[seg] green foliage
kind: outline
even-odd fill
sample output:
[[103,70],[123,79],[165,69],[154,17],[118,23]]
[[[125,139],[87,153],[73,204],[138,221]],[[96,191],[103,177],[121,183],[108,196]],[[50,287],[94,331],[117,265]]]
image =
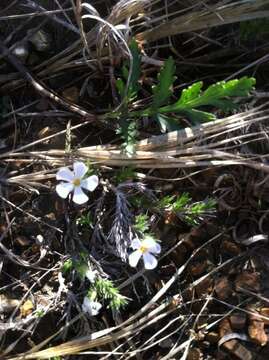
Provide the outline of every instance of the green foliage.
[[152,204],[149,199],[149,198],[143,195],[143,194],[140,194],[136,195],[131,195],[128,199],[129,202],[132,206],[141,210],[142,209],[146,209],[150,208]]
[[122,168],[116,172],[115,177],[115,181],[119,184],[128,180],[135,178],[135,170],[131,167],[124,167]]
[[187,222],[191,225],[196,225],[198,224],[201,217],[205,216],[209,213],[214,212],[216,208],[216,201],[213,199],[207,199],[207,200],[193,204],[188,208],[185,214],[185,218]]
[[269,22],[268,18],[263,18],[265,19],[255,19],[247,21],[240,22],[240,39],[244,41],[253,40],[260,40],[265,39],[266,36],[268,36],[269,30]]
[[158,79],[158,84],[152,88],[153,93],[153,97],[152,108],[157,109],[166,103],[172,95],[172,87],[174,82],[176,78],[174,75],[176,69],[174,61],[172,57],[169,57],[165,62],[163,67],[157,77]]
[[87,172],[84,177],[88,177],[92,175],[98,175],[100,174],[98,170],[98,168],[96,168],[90,160],[87,160],[86,162],[87,168],[88,166]]
[[184,193],[180,196],[168,196],[170,195],[165,196],[161,199],[159,201],[157,206],[159,209],[163,209],[168,210],[174,212],[183,211],[185,208],[191,201],[192,200],[189,194],[188,193]]
[[149,231],[149,219],[148,215],[144,214],[140,214],[135,217],[135,219],[134,230],[138,232],[142,235]]
[[120,126],[117,131],[117,132],[121,137],[123,141],[122,145],[121,146],[123,151],[129,156],[133,155],[135,151],[135,147],[137,135],[137,129],[136,122],[132,120],[128,120],[123,118],[120,121]]
[[96,299],[108,300],[109,302],[109,308],[116,311],[120,310],[120,308],[124,307],[127,303],[127,299],[119,293],[118,287],[117,289],[111,280],[103,279],[100,278],[96,280],[94,284],[94,288],[90,289],[88,295],[92,300],[93,298],[93,294]]
[[215,211],[216,205],[216,201],[213,199],[207,199],[203,201],[199,202],[193,203],[192,199],[188,193],[184,193],[180,196],[165,196],[158,201],[157,208],[161,210],[169,211],[178,215],[184,221],[192,225],[197,225],[201,219],[209,213]]
[[175,118],[175,114],[186,117],[194,124],[217,119],[215,115],[209,108],[218,109],[227,112],[235,109],[238,105],[234,102],[234,98],[248,96],[250,91],[254,88],[255,82],[255,78],[244,77],[237,79],[226,81],[221,81],[211,85],[207,89],[203,90],[203,82],[197,82],[182,91],[179,98],[176,102],[169,104],[173,91],[173,85],[176,78],[175,75],[176,68],[173,58],[170,57],[166,60],[157,77],[158,81],[156,85],[152,87],[152,102],[145,108],[141,110],[132,110],[132,101],[136,100],[140,89],[139,81],[141,74],[141,55],[137,44],[134,39],[129,46],[133,57],[133,67],[127,91],[126,88],[129,71],[128,65],[124,64],[122,71],[122,78],[117,80],[117,88],[124,105],[118,113],[113,115],[119,119],[119,126],[118,133],[121,137],[123,141],[122,148],[125,153],[131,156],[135,153],[135,146],[138,133],[136,120],[144,116],[149,117],[153,117],[158,123],[162,132],[177,130],[180,126],[179,120]]
[[65,261],[63,265],[61,270],[64,275],[70,272],[73,268],[73,263],[72,259],[69,259]]
[[92,216],[90,212],[86,212],[88,213],[83,214],[79,217],[78,217],[76,222],[77,224],[78,225],[89,228],[93,228],[93,221]]
[[122,75],[123,79],[121,78],[117,79],[116,84],[117,89],[123,101],[126,94],[125,102],[127,107],[128,103],[136,99],[138,92],[140,88],[139,80],[141,73],[141,55],[138,46],[137,42],[133,39],[131,42],[129,47],[132,55],[132,72],[130,77],[129,84],[127,91],[125,89],[126,87],[130,69],[126,61],[123,65],[122,70]]
[[156,115],[156,119],[158,122],[162,133],[173,131],[180,129],[179,121],[171,116],[167,116],[163,114],[158,114]]
[[61,270],[64,275],[66,275],[72,271],[73,270],[75,270],[79,277],[82,281],[85,279],[86,272],[89,270],[87,256],[86,254],[81,252],[76,259],[69,259],[66,261],[64,263]]
[[136,122],[132,119],[128,119],[128,105],[137,98],[137,95],[140,88],[139,79],[141,75],[141,55],[136,41],[133,39],[129,46],[132,56],[132,70],[127,91],[126,92],[127,81],[129,74],[130,68],[128,68],[127,64],[123,64],[122,73],[124,79],[117,79],[116,84],[117,89],[119,93],[124,104],[120,114],[118,114],[119,120],[119,127],[117,131],[123,141],[122,145],[122,149],[126,154],[130,156],[134,154],[137,135],[137,127]]
[[78,259],[74,260],[74,267],[79,277],[82,281],[85,279],[86,272],[87,272],[89,268],[88,266],[87,255],[84,253],[80,253]]
[[37,318],[41,318],[45,315],[45,311],[41,309],[39,311],[38,309],[35,313],[35,314]]
[[[141,73],[141,55],[139,50],[138,45],[135,39],[133,39],[130,44],[130,50],[132,54],[133,60],[133,65],[127,95],[128,100],[131,101],[135,99],[140,88],[139,80]],[[126,74],[125,77],[126,79]]]
[[198,122],[214,120],[216,118],[214,114],[196,109],[205,106],[213,106],[225,111],[233,110],[236,106],[230,98],[242,96],[247,96],[253,88],[255,84],[255,78],[241,77],[243,78],[226,81],[228,82],[222,81],[209,86],[205,91],[202,91],[203,82],[198,82],[193,84],[186,89],[183,90],[179,99],[176,103],[158,109],[160,113],[166,113],[171,112],[184,114],[191,120],[196,123]]

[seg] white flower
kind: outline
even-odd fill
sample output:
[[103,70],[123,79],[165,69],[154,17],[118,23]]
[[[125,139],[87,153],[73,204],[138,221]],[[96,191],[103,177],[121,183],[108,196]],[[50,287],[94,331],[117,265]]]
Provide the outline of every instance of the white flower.
[[97,176],[93,175],[87,178],[83,179],[83,178],[87,172],[87,167],[84,163],[80,162],[75,162],[73,166],[73,172],[67,168],[62,168],[58,171],[56,175],[56,179],[66,181],[59,183],[56,187],[56,191],[59,196],[65,199],[67,198],[69,194],[73,191],[74,192],[73,196],[73,200],[75,203],[80,205],[88,201],[88,197],[82,189],[85,189],[90,191],[94,191],[97,186],[99,181]]
[[102,305],[98,302],[96,302],[90,299],[86,296],[85,295],[84,300],[82,306],[82,310],[86,313],[87,313],[91,316],[95,316],[99,314],[99,312],[102,307]]
[[148,236],[147,236],[141,241],[137,238],[136,238],[132,241],[131,246],[135,251],[130,254],[129,257],[129,262],[130,266],[135,267],[142,255],[144,261],[145,269],[149,269],[147,270],[154,269],[157,265],[158,263],[156,258],[151,254],[159,254],[161,251],[161,247],[152,237]]
[[86,272],[85,274],[85,278],[86,276],[90,282],[93,283],[95,282],[97,272],[96,270],[94,271],[89,268]]

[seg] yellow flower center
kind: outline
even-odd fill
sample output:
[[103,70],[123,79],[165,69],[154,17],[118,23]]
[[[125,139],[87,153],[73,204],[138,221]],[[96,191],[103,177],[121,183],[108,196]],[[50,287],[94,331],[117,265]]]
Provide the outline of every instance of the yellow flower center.
[[140,250],[142,253],[143,254],[147,252],[148,251],[148,247],[147,246],[143,246],[143,244],[140,248]]
[[72,182],[74,186],[80,186],[81,182],[82,181],[78,178],[75,178]]

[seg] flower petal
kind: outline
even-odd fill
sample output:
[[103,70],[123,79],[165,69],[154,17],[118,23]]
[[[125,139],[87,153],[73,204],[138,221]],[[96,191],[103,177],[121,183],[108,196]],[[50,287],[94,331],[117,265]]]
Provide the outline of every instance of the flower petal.
[[96,278],[96,275],[97,271],[94,271],[90,269],[89,268],[86,272],[85,276],[86,276],[91,283],[95,283],[94,282]]
[[148,252],[143,254],[143,258],[145,267],[145,269],[150,270],[156,268],[156,267],[158,263],[157,259],[151,254]]
[[86,165],[82,162],[75,162],[74,165],[73,164],[75,178],[81,178],[87,173],[88,169]]
[[90,316],[94,316],[98,315],[99,312],[102,307],[102,305],[98,302],[97,302],[90,300],[87,296],[83,298],[85,299],[84,300],[82,306],[82,310],[90,315]]
[[135,250],[140,248],[141,246],[141,242],[138,238],[134,238],[136,239],[133,239],[130,246],[131,246],[131,248]]
[[92,305],[92,316],[94,316],[98,315],[101,308],[102,308],[102,304],[101,304],[98,302],[93,302]]
[[80,186],[76,186],[78,187],[75,187],[74,191],[73,200],[76,204],[80,205],[85,203],[87,202],[89,198],[88,197],[83,191]]
[[59,196],[64,199],[66,199],[70,192],[72,192],[73,188],[74,188],[73,184],[69,183],[65,183],[63,182],[56,186],[56,191]]
[[97,176],[95,175],[93,175],[89,177],[83,180],[82,179],[81,186],[85,189],[86,189],[90,191],[94,191],[97,186],[98,186],[99,180]]
[[161,247],[152,237],[148,236],[142,241],[142,246],[143,246],[147,248],[149,252],[159,254],[161,251]]
[[129,265],[132,267],[136,267],[137,264],[142,254],[140,250],[137,250],[133,252],[129,255]]
[[65,167],[66,168],[62,168],[57,172],[56,177],[57,180],[63,180],[68,182],[72,182],[73,178],[74,180],[74,175],[72,171],[69,168]]

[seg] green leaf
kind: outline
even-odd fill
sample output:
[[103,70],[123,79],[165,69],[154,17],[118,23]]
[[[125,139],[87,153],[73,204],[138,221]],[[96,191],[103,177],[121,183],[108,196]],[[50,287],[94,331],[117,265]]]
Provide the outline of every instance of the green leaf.
[[135,153],[135,149],[137,134],[137,127],[135,121],[131,121],[124,118],[123,117],[120,121],[120,126],[118,130],[117,129],[117,134],[119,134],[123,140],[122,148],[125,153],[130,156],[131,156]]
[[200,82],[195,83],[190,86],[182,91],[180,99],[177,101],[175,105],[178,106],[183,105],[184,107],[188,107],[192,100],[193,101],[200,97],[202,86],[203,86],[203,82],[200,81]]
[[178,130],[181,128],[178,122],[175,118],[169,117],[162,114],[157,114],[156,117],[156,119],[160,126],[162,134],[163,133]]
[[214,120],[216,115],[196,109],[202,106],[213,106],[225,111],[232,110],[238,106],[234,103],[231,98],[238,97],[248,96],[249,92],[253,89],[256,81],[254,78],[242,77],[243,78],[226,81],[228,82],[222,81],[209,86],[203,93],[202,90],[202,82],[195,83],[182,91],[181,95],[178,101],[175,103],[159,109],[159,113],[175,112],[180,113],[185,115],[194,122],[200,122]]
[[130,44],[130,50],[132,54],[133,60],[133,64],[128,91],[127,96],[129,101],[133,100],[135,99],[140,88],[139,79],[140,79],[141,71],[141,57],[140,50],[139,50],[137,42],[133,39]]
[[101,279],[101,278],[95,281],[95,288],[90,290],[88,294],[88,296],[92,298],[92,293],[94,293],[95,297],[96,299],[96,297],[103,300],[109,300],[109,306],[112,310],[119,311],[121,307],[123,307],[128,304],[127,298],[121,295],[118,288],[113,284],[113,282],[107,279]]
[[216,119],[216,117],[214,114],[207,112],[193,109],[191,110],[183,110],[181,113],[190,119],[194,124],[198,124],[203,122],[212,121]]
[[[129,45],[130,51],[132,55],[132,72],[130,76],[129,85],[127,92],[126,104],[134,100],[137,96],[138,91],[140,90],[140,86],[139,81],[141,73],[141,56],[139,48],[137,43],[134,38]],[[123,79],[119,78],[116,81],[116,87],[120,95],[122,100],[126,94],[125,90],[127,81],[129,77],[130,66],[129,61],[125,61],[123,65],[121,70]]]
[[248,96],[249,93],[253,88],[256,82],[257,81],[253,78],[243,77],[240,79],[236,79],[228,81],[229,82],[222,81],[212,85],[203,93],[203,96],[206,100],[206,98],[211,99],[221,98],[225,97],[229,97]]
[[149,229],[150,228],[149,223],[149,219],[148,215],[144,214],[140,214],[136,216],[135,219],[134,229],[138,232],[142,234],[146,233]]
[[122,79],[120,78],[116,80],[116,87],[121,98],[123,98],[124,97],[125,85]]
[[73,267],[73,263],[72,259],[69,259],[65,261],[63,265],[61,270],[63,274],[67,274],[70,270],[71,271]]
[[176,78],[174,75],[176,70],[174,61],[172,57],[169,57],[165,62],[163,67],[158,75],[158,84],[152,88],[153,94],[153,100],[152,107],[154,108],[158,108],[167,102],[167,100],[171,97],[172,93],[172,86]]

